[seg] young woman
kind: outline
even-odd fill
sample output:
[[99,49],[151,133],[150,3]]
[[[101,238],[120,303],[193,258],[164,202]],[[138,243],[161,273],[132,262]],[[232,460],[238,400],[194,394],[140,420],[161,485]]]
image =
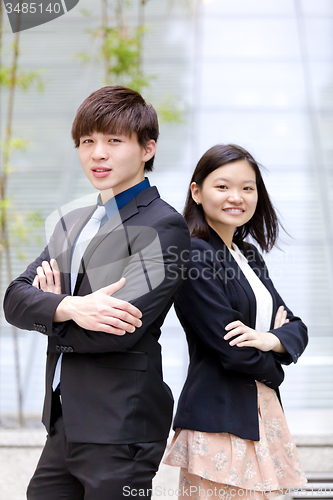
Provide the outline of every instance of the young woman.
[[279,224],[256,161],[247,151],[237,145],[217,145],[208,150],[200,160],[194,172],[189,189],[184,213],[192,238],[190,259],[187,278],[176,295],[175,309],[186,334],[189,349],[190,361],[187,378],[180,397],[174,423],[176,433],[163,463],[181,467],[179,498],[253,498],[260,499],[281,494],[287,489],[299,487],[306,483],[295,445],[288,429],[281,405],[278,388],[285,377],[281,365],[297,361],[307,345],[307,329],[300,319],[291,313],[274,287],[263,259],[255,246],[244,240],[249,234],[266,253],[276,244]]

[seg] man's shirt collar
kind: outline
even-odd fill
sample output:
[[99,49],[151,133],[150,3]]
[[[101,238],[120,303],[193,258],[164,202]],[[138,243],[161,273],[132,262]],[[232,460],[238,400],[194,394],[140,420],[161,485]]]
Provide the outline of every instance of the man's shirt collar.
[[[129,202],[142,191],[150,187],[150,183],[147,177],[144,180],[137,184],[118,194],[114,197],[107,201],[104,205],[106,210],[107,218],[109,219],[118,211]],[[98,195],[97,205],[102,205],[101,195]]]

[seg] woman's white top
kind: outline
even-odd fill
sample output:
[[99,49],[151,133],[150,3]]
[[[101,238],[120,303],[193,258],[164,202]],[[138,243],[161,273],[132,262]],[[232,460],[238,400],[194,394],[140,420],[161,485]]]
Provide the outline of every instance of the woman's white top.
[[265,332],[269,331],[271,322],[273,304],[272,297],[270,293],[249,265],[247,260],[238,247],[233,242],[232,247],[228,249],[248,281],[254,293],[256,300],[256,319],[255,330],[261,332]]

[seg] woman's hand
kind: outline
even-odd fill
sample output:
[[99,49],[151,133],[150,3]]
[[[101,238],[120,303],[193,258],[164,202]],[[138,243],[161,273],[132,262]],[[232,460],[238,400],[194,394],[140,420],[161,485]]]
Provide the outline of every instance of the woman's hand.
[[[228,332],[224,337],[225,340],[233,339],[228,343],[232,346],[235,345],[238,347],[254,347],[264,352],[271,351],[281,353],[285,353],[286,351],[283,345],[280,341],[277,336],[270,332],[259,332],[245,325],[240,321],[235,321],[228,324],[225,328]],[[275,316],[274,329],[278,328],[289,322],[287,318],[287,312],[282,305],[280,306]],[[236,336],[238,338],[232,338]]]
[[61,294],[61,288],[60,273],[58,265],[55,259],[51,259],[50,264],[46,261],[42,261],[42,266],[39,266],[36,271],[37,273],[32,284],[35,288],[39,288],[45,292],[49,292],[57,294]]
[[289,319],[287,319],[287,311],[283,308],[285,307],[281,305],[278,309],[275,318],[274,325],[274,329],[280,328],[280,327],[289,322]]

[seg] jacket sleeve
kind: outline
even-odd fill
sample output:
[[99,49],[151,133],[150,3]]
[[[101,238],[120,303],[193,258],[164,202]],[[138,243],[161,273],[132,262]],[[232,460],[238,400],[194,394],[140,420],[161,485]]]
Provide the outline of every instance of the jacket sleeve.
[[126,278],[126,285],[113,296],[129,301],[142,311],[142,326],[136,329],[133,334],[127,332],[124,336],[111,335],[103,332],[91,331],[82,328],[73,321],[69,321],[62,323],[53,323],[53,316],[58,305],[65,296],[41,291],[31,286],[38,266],[45,260],[50,261],[48,248],[31,264],[27,267],[26,271],[9,285],[4,300],[4,308],[7,321],[19,328],[30,330],[36,330],[47,335],[57,337],[57,342],[49,344],[49,350],[58,345],[71,347],[71,352],[84,353],[93,353],[119,351],[132,347],[140,338],[147,329],[163,312],[167,313],[173,301],[173,297],[184,275],[184,260],[188,262],[188,255],[190,244],[190,239],[187,226],[183,217],[175,212],[157,220],[155,224],[156,228],[157,241],[147,249],[147,242],[143,233],[137,237],[135,247],[132,255],[124,269],[123,274]]
[[289,323],[285,323],[283,326],[276,329],[272,328],[268,331],[277,336],[285,348],[287,352],[283,354],[277,353],[273,353],[276,359],[281,363],[287,365],[292,362],[296,363],[299,357],[306,348],[308,341],[307,328],[300,318],[293,315],[292,311],[288,308],[274,286],[269,276],[268,270],[263,258],[255,247],[253,245],[252,247],[256,255],[256,260],[263,269],[263,274],[266,285],[273,297],[275,306],[272,319],[272,327],[274,324],[274,320],[277,310],[282,304],[287,312],[287,318],[289,319]]
[[190,239],[188,229],[184,219],[180,214],[175,212],[171,215],[156,220],[158,239],[158,245],[152,245],[147,249],[147,243],[144,237],[137,239],[134,253],[123,271],[123,275],[126,279],[126,284],[114,296],[120,299],[129,301],[142,312],[142,326],[136,329],[134,333],[126,333],[122,336],[112,335],[102,332],[85,330],[72,321],[68,322],[68,329],[57,339],[58,345],[70,346],[77,353],[90,353],[122,351],[134,346],[146,331],[161,315],[163,319],[171,306],[175,294],[185,273],[184,260],[188,262],[188,256],[190,244]]
[[185,319],[190,326],[188,334],[193,330],[207,346],[216,352],[224,369],[245,373],[273,388],[277,387],[282,383],[284,375],[281,365],[275,358],[272,352],[263,352],[255,348],[249,347],[238,348],[237,346],[230,346],[228,341],[223,338],[226,333],[225,327],[230,322],[239,320],[245,323],[243,315],[232,306],[230,298],[234,292],[228,280],[223,267],[216,259],[212,251],[212,247],[202,240],[192,239],[191,257],[187,277],[176,296],[176,309],[180,320]]
[[50,261],[50,257],[48,248],[47,246],[37,259],[31,263],[23,273],[9,285],[4,297],[4,309],[5,317],[8,322],[21,329],[30,330],[34,330],[50,336],[59,334],[63,329],[64,323],[53,323],[53,316],[59,304],[66,295],[62,294],[60,295],[43,291],[32,286],[36,273],[37,267],[42,265],[43,261]]

